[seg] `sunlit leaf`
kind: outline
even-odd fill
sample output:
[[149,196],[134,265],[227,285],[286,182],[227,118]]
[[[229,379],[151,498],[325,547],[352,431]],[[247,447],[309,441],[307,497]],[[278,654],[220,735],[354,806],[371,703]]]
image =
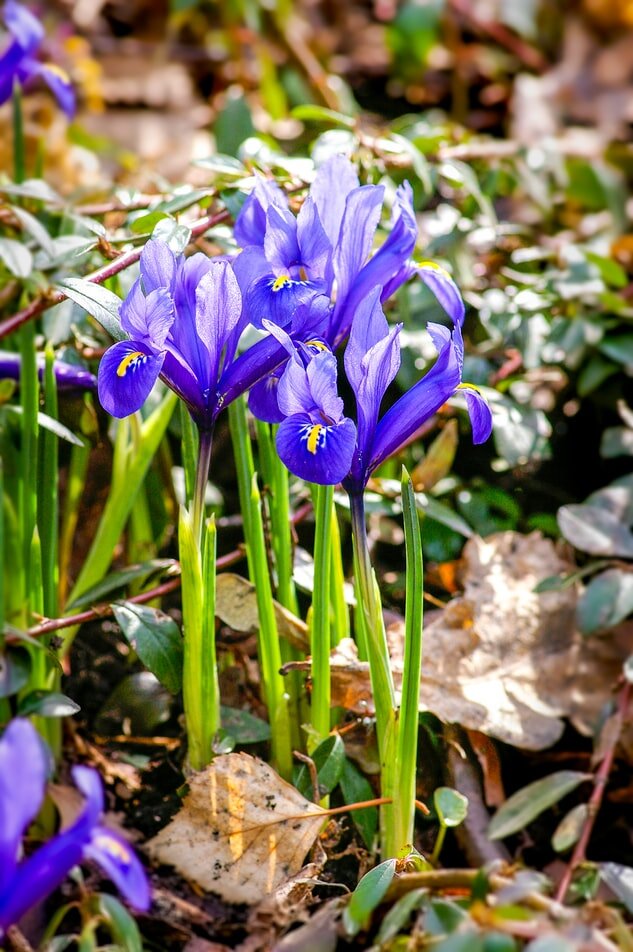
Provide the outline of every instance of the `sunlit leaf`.
[[350,901],[343,914],[343,922],[347,933],[351,938],[359,933],[368,923],[373,912],[382,901],[394,877],[396,870],[396,859],[390,859],[381,863],[362,877],[352,895]]
[[592,775],[576,771],[562,770],[536,781],[521,789],[514,794],[497,810],[490,823],[488,830],[489,837],[494,840],[500,839],[522,830],[539,815],[558,802],[584,782],[590,779]]

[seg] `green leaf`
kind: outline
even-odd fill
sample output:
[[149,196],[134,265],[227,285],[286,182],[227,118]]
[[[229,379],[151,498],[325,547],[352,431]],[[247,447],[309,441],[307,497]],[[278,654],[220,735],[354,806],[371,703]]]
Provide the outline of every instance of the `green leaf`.
[[6,267],[16,278],[27,279],[33,270],[33,257],[29,249],[21,242],[11,238],[0,237],[0,259]]
[[[344,744],[339,734],[332,734],[319,744],[312,754],[312,759],[316,767],[320,794],[322,796],[330,793],[339,782],[346,759]],[[302,765],[298,770],[295,786],[307,799],[311,799],[313,795],[312,782],[309,771],[306,765]]]
[[396,859],[389,859],[375,867],[362,877],[351,897],[350,901],[343,914],[343,923],[348,935],[352,938],[368,925],[372,913],[382,901],[394,877],[396,870]]
[[162,574],[176,567],[177,563],[171,559],[153,559],[110,574],[100,582],[86,590],[81,596],[67,604],[67,609],[76,611],[84,607],[96,604],[103,600],[113,592],[124,588],[132,582],[139,580],[145,580],[158,573]]
[[525,948],[524,952],[577,952],[578,946],[576,942],[567,939],[561,936],[550,934],[538,938],[529,943]]
[[122,952],[143,952],[143,947],[140,932],[133,917],[116,897],[106,894],[100,894],[96,897],[98,902],[98,910],[109,929],[118,949]]
[[612,458],[625,455],[633,456],[633,429],[627,426],[618,426],[605,429],[602,434],[600,449],[600,455],[604,458]]
[[441,825],[448,828],[459,826],[466,818],[468,811],[468,799],[463,795],[454,789],[447,787],[439,787],[434,792],[433,798],[435,810]]
[[302,104],[295,107],[291,110],[291,116],[302,121],[310,121],[321,122],[341,126],[349,129],[353,129],[355,125],[355,120],[351,117],[327,108],[313,104]]
[[154,210],[139,216],[132,221],[129,226],[131,232],[138,235],[151,234],[156,225],[164,219],[169,217],[166,212]]
[[[38,410],[37,417],[39,426],[53,433],[61,439],[74,445],[83,447],[86,444],[70,430],[57,420]],[[23,410],[22,406],[16,405],[6,405],[5,410],[17,416],[23,415]]]
[[612,862],[605,862],[600,864],[600,873],[601,877],[606,884],[624,904],[629,912],[633,914],[633,868],[628,866]]
[[416,506],[421,511],[430,518],[452,530],[467,538],[471,538],[474,534],[473,530],[464,519],[451,508],[425,493],[419,492],[415,494]]
[[182,683],[183,647],[181,635],[177,625],[171,617],[158,609],[123,601],[112,606],[115,617],[126,638],[145,666],[173,694],[179,693]]
[[614,626],[627,617],[633,610],[633,574],[616,568],[605,571],[591,580],[577,605],[577,620],[582,634],[588,634]]
[[120,733],[125,723],[128,727],[132,735],[144,736],[151,735],[158,725],[168,720],[171,714],[172,704],[172,697],[151,672],[141,671],[126,676],[119,681],[100,709],[95,720],[95,728],[98,733],[108,735]]
[[617,364],[599,354],[593,354],[583,367],[579,374],[577,382],[577,389],[579,397],[585,397],[600,387],[604,381],[618,372],[618,368]]
[[222,729],[233,738],[236,743],[243,745],[259,743],[269,740],[271,736],[270,724],[247,711],[220,705]]
[[421,907],[426,899],[428,894],[427,890],[420,888],[404,894],[387,912],[380,926],[375,942],[382,948],[382,944],[394,939],[401,931],[405,930],[413,913]]
[[28,683],[31,670],[31,659],[28,651],[20,646],[13,648],[6,648],[4,654],[0,654],[0,698],[10,697],[15,694]]
[[170,217],[166,217],[156,223],[152,233],[152,240],[157,239],[166,243],[176,255],[184,252],[191,238],[191,229],[187,226]]
[[484,936],[483,947],[483,952],[517,952],[518,947],[515,939],[510,935],[505,934],[501,932],[489,932]]
[[34,690],[23,697],[18,706],[18,715],[24,717],[36,714],[45,717],[66,717],[71,716],[80,711],[80,706],[74,701],[61,693],[44,690]]
[[234,157],[218,153],[214,155],[195,160],[191,163],[196,166],[208,169],[217,175],[232,178],[240,178],[248,174],[247,170],[243,163]]
[[118,296],[108,289],[82,278],[67,278],[58,283],[58,288],[70,299],[94,317],[116,341],[127,339],[127,335],[122,329],[119,316],[119,312],[122,301]]
[[573,847],[580,837],[588,815],[589,809],[587,803],[581,803],[572,808],[559,823],[552,837],[551,841],[553,849],[557,852],[564,852]]
[[558,511],[557,518],[560,529],[565,538],[575,547],[590,554],[628,558],[633,557],[633,533],[621,522],[619,517],[605,509],[595,505],[580,504],[563,506]]
[[11,208],[12,213],[20,222],[25,230],[47,254],[52,255],[54,250],[54,246],[51,236],[38,219],[28,211],[16,205],[12,205]]
[[484,947],[483,942],[483,937],[473,931],[469,931],[449,936],[434,947],[434,952],[483,952]]
[[0,192],[8,195],[35,199],[48,203],[59,205],[63,205],[64,201],[43,179],[29,179],[19,184],[8,183],[0,184]]
[[491,840],[500,839],[522,830],[533,820],[587,780],[591,779],[593,775],[576,771],[562,770],[536,781],[514,793],[497,811],[490,822],[488,833]]
[[[366,777],[360,772],[353,762],[346,757],[343,766],[339,782],[342,795],[347,805],[374,799],[374,791]],[[373,850],[378,824],[378,812],[376,807],[369,807],[352,811],[350,817],[362,837],[367,849]]]
[[599,343],[599,350],[608,357],[615,361],[628,367],[633,367],[633,332],[626,332],[607,336]]

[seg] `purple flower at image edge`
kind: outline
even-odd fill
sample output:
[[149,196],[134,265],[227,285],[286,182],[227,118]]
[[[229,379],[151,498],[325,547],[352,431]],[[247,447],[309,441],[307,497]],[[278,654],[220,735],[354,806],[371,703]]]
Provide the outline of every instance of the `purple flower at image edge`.
[[40,79],[46,83],[56,98],[61,108],[70,119],[76,110],[76,99],[74,90],[69,78],[58,65],[51,63],[42,63],[35,56],[44,39],[44,30],[38,19],[25,7],[13,0],[6,0],[2,13],[2,17],[11,37],[9,45],[0,56],[0,104],[10,99],[16,82],[23,87],[33,80]]
[[[91,372],[83,368],[61,360],[54,360],[53,369],[58,389],[67,391],[76,390],[91,390],[96,389],[97,379]],[[22,362],[20,355],[10,352],[0,351],[0,379],[11,379],[20,381]],[[39,356],[37,360],[38,375],[41,381],[43,376],[45,361]]]
[[[337,389],[336,360],[329,352],[301,359],[299,348],[287,337],[286,348],[294,353],[278,384],[278,402],[284,417],[277,434],[277,447],[280,456],[291,472],[309,481],[324,484],[342,482],[350,493],[361,493],[373,471],[411,439],[418,429],[451,397],[460,391],[465,396],[473,430],[473,442],[482,443],[489,437],[492,426],[491,412],[486,402],[474,387],[462,383],[463,345],[460,320],[455,322],[452,330],[442,325],[430,324],[428,330],[438,353],[437,360],[425,376],[412,387],[380,418],[380,407],[387,388],[394,379],[400,365],[399,325],[390,328],[380,306],[381,288],[376,286],[357,308],[344,358],[346,375],[356,399],[356,425],[344,415]],[[285,332],[277,330],[273,332],[278,336]]]
[[50,757],[34,727],[25,719],[17,718],[8,725],[0,739],[0,937],[32,907],[43,900],[58,888],[73,867],[86,860],[95,861],[134,908],[142,912],[149,908],[151,897],[146,875],[135,853],[123,838],[99,823],[104,807],[103,789],[100,777],[94,769],[80,766],[72,768],[72,777],[86,800],[83,810],[73,825],[54,836],[26,859],[20,859],[22,838],[39,811],[44,798]]

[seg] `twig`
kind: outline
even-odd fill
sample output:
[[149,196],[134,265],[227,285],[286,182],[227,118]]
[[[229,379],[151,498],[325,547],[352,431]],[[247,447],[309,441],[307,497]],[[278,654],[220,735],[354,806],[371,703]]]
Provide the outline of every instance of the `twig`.
[[571,883],[574,871],[585,860],[587,847],[602,801],[618,743],[625,723],[631,698],[631,692],[632,684],[626,680],[620,691],[617,709],[615,714],[617,730],[613,731],[606,751],[594,778],[594,787],[587,806],[587,814],[581,835],[575,847],[574,851],[556,892],[556,901],[563,902]]
[[535,47],[527,43],[519,36],[511,31],[503,24],[493,20],[483,20],[476,16],[469,0],[449,0],[449,6],[469,23],[473,29],[489,36],[497,43],[511,52],[526,66],[538,72],[544,72],[548,67],[548,62],[541,52]]
[[[28,306],[11,317],[0,323],[0,339],[13,332],[33,318],[65,300],[67,296],[63,291],[49,288],[31,302]],[[95,284],[101,284],[132,265],[138,261],[143,249],[139,247],[118,255],[115,259],[87,276],[85,280]],[[210,216],[206,216],[194,223],[191,227],[191,236],[192,240],[201,236],[210,228],[226,220],[230,217],[227,209]]]
[[7,931],[6,938],[8,943],[8,947],[11,952],[34,952],[33,948],[21,931],[15,926],[11,926]]

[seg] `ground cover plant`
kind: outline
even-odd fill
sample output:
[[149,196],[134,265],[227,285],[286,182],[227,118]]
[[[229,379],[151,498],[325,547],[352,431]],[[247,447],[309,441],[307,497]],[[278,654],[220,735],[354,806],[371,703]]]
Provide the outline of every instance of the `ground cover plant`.
[[68,2],[39,6],[4,0],[0,52],[0,557],[0,947],[10,950],[116,949],[433,950],[440,952],[631,950],[633,885],[630,808],[633,557],[631,242],[629,72],[621,65],[633,40],[628,4],[353,3],[335,11],[326,4],[178,2],[168,9]]

